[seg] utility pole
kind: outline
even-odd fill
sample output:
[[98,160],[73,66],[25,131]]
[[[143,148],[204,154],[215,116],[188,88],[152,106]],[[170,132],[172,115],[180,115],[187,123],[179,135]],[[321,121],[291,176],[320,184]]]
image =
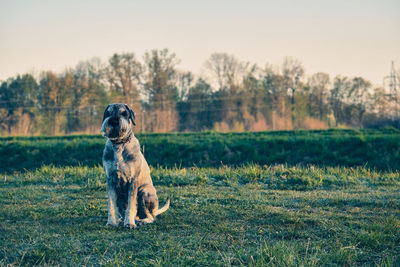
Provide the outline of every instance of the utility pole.
[[389,104],[393,111],[392,118],[393,120],[399,118],[399,108],[400,110],[399,103],[399,95],[398,95],[400,91],[400,79],[399,75],[396,71],[393,60],[391,66],[391,71],[389,76],[385,76],[383,79],[383,86],[385,90],[386,88],[386,83],[389,87],[389,94],[386,96],[389,96]]

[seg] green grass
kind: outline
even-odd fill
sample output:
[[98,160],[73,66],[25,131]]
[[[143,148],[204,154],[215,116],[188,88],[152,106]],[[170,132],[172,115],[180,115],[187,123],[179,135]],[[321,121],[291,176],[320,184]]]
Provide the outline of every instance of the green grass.
[[162,206],[167,196],[171,197],[171,209],[159,216],[154,224],[139,227],[133,230],[106,227],[107,211],[107,200],[104,174],[100,167],[60,167],[45,166],[34,171],[0,175],[0,265],[99,265],[186,266],[224,266],[239,265],[262,266],[344,266],[348,265],[377,266],[400,266],[400,173],[375,171],[364,168],[346,168],[292,167],[280,165],[266,166],[251,164],[234,168],[225,166],[217,168],[152,168],[152,174]]
[[[190,133],[146,134],[137,134],[144,153],[150,165],[168,167],[178,166],[183,167],[197,166],[202,167],[218,167],[222,164],[235,166],[246,163],[267,164],[311,165],[328,166],[345,166],[349,167],[364,166],[381,170],[400,170],[400,130],[393,129],[375,130],[333,130],[307,131],[281,131],[234,133],[220,133],[212,132]],[[69,166],[95,166],[101,163],[101,158],[106,138],[96,135],[77,135],[79,136],[35,137],[6,137],[0,138],[0,172],[9,172],[25,170],[32,170],[42,165]]]

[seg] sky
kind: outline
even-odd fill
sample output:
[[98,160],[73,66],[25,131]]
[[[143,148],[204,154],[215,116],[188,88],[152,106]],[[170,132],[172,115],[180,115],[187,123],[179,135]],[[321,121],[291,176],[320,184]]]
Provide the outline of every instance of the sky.
[[377,85],[382,85],[383,77],[389,75],[392,60],[400,71],[400,0],[287,0],[275,1],[265,0],[231,1],[223,0],[182,1],[174,0],[162,1],[116,0],[112,1],[92,0],[29,0],[0,0],[0,81],[27,72],[37,74],[44,70],[51,70],[61,72],[68,67],[73,67],[80,61],[98,57],[105,61],[114,53],[133,52],[140,58],[149,50],[166,48],[175,53],[181,61],[178,68],[200,74],[207,59],[215,52],[224,52],[235,55],[238,59],[251,62],[263,68],[267,63],[279,66],[288,55],[302,62],[308,75],[318,72],[327,72],[333,77],[337,75],[352,76],[362,76]]

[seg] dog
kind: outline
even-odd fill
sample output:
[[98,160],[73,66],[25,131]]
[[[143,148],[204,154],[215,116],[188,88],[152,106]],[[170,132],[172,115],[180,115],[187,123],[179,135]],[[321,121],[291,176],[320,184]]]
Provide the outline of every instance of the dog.
[[160,209],[155,187],[153,185],[149,167],[140,149],[140,145],[133,133],[133,125],[135,125],[135,113],[127,104],[115,103],[107,106],[104,112],[101,131],[107,139],[103,155],[103,167],[106,175],[107,183],[108,205],[108,219],[106,225],[117,226],[123,222],[123,226],[129,228],[133,228],[137,225],[154,222],[156,216],[166,211],[169,207],[170,202],[168,197],[165,205]]

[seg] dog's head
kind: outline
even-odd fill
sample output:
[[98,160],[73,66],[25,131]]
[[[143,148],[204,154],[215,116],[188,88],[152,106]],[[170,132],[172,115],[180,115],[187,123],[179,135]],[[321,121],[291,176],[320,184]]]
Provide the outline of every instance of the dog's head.
[[135,125],[135,114],[131,108],[127,104],[115,103],[107,106],[104,112],[103,120],[101,128],[101,131],[105,137],[114,140],[123,139],[130,135],[132,131],[132,128],[130,124],[132,122],[133,125]]

